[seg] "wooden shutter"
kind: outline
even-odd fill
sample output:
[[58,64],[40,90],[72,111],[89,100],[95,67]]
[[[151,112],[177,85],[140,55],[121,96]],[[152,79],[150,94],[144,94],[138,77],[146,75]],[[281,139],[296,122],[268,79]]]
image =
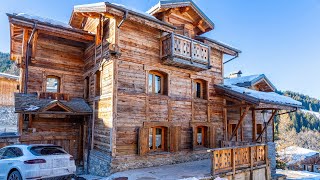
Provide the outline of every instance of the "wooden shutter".
[[208,132],[209,136],[208,140],[209,138],[209,148],[215,148],[216,146],[215,142],[216,138],[215,131],[215,126],[210,126],[208,127],[209,133]]
[[175,127],[170,127],[170,152],[178,152],[180,150],[181,142],[181,127],[179,126],[173,126]]
[[140,128],[139,129],[138,146],[138,154],[140,155],[144,155],[148,152],[149,148],[148,148],[149,132],[149,128],[142,127]]

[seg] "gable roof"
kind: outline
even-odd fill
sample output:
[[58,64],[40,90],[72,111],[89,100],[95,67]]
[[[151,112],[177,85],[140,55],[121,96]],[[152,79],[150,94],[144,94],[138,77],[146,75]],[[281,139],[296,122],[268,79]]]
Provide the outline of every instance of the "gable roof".
[[263,74],[256,74],[258,75],[241,76],[243,77],[233,78],[228,78],[224,79],[224,84],[229,85],[235,85],[241,87],[246,87],[248,88],[254,86],[254,85],[262,80],[265,80],[270,87],[274,90],[276,90],[276,88],[267,77]]
[[82,114],[91,114],[92,110],[90,106],[86,103],[84,99],[78,98],[74,98],[69,101],[63,100],[43,99],[39,99],[37,94],[35,93],[31,94],[15,93],[15,112],[18,113],[31,113],[29,114],[45,113],[49,110],[55,106],[60,106],[61,108],[67,110],[65,111],[57,111],[61,114],[75,114],[73,115]]
[[188,6],[192,7],[199,16],[203,18],[212,29],[214,29],[215,25],[214,24],[196,4],[191,0],[160,0],[157,4],[148,10],[147,13],[152,14],[152,15],[156,13],[160,10],[166,8],[186,7]]
[[[153,16],[144,12],[139,11],[125,6],[121,4],[112,3],[108,2],[100,2],[98,3],[86,4],[82,5],[78,5],[74,6],[74,7],[69,23],[72,27],[78,26],[79,23],[75,23],[77,22],[76,18],[76,13],[84,13],[88,12],[95,13],[109,13],[113,15],[123,16],[125,12],[128,12],[128,19],[131,20],[137,20],[129,16],[133,16],[138,17],[157,24],[165,26],[166,28],[159,26],[157,27],[163,30],[169,29],[174,30],[175,26],[157,19]],[[146,25],[150,25],[151,24],[145,23]],[[140,19],[136,21],[140,22]],[[79,28],[81,27],[76,27]]]
[[266,92],[258,91],[250,89],[244,87],[240,87],[235,85],[227,84],[216,84],[215,87],[218,93],[233,97],[241,100],[245,100],[251,103],[258,105],[261,103],[265,103],[270,104],[287,106],[291,107],[300,108],[302,105],[302,103],[291,98],[286,96],[280,95],[274,92]]

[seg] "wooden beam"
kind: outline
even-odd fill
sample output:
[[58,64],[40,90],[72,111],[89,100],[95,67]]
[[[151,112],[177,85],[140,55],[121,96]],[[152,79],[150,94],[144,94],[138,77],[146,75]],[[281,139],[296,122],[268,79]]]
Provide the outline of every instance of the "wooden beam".
[[263,134],[266,130],[269,124],[273,119],[275,115],[277,112],[277,110],[274,110],[272,113],[272,114],[266,125],[262,131],[261,133],[256,140],[257,141],[261,138]]
[[248,112],[250,107],[248,105],[245,110],[242,114],[238,123],[235,129],[236,130],[233,130],[232,134],[229,140],[230,142],[238,130],[244,119]]
[[256,140],[256,135],[257,131],[256,126],[256,113],[254,109],[252,111],[252,141],[255,142]]
[[34,57],[35,59],[37,46],[38,38],[38,31],[35,31],[32,41],[32,50],[31,57],[33,61]]
[[186,7],[184,7],[180,8],[180,13],[183,14],[190,10],[190,7],[188,6]]

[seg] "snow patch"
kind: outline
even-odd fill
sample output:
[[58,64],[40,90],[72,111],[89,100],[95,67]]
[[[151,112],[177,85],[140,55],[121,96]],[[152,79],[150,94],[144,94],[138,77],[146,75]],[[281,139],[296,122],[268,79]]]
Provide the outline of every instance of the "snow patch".
[[304,109],[301,109],[301,113],[302,112],[306,114],[307,113],[311,114],[319,119],[320,119],[320,113],[318,112],[316,112]]
[[282,174],[287,176],[287,179],[296,179],[313,180],[319,180],[320,178],[320,174],[318,173],[311,172],[305,171],[297,171],[287,170],[277,169],[277,174]]
[[295,146],[291,146],[289,147],[288,147],[278,153],[280,155],[280,159],[285,160],[288,165],[293,164],[294,164],[307,158],[313,156],[317,154],[319,154],[319,152],[312,150],[299,147]]
[[24,109],[26,111],[35,111],[39,109],[40,107],[32,105],[28,105],[30,106]]

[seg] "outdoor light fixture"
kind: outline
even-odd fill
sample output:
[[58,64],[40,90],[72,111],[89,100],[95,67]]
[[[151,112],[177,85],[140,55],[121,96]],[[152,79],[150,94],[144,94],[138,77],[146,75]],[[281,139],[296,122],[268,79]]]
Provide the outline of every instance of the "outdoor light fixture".
[[266,115],[270,112],[267,110],[262,110],[261,113],[263,117],[264,127],[266,128],[265,131],[265,140],[267,143],[267,124],[268,120],[266,119]]

